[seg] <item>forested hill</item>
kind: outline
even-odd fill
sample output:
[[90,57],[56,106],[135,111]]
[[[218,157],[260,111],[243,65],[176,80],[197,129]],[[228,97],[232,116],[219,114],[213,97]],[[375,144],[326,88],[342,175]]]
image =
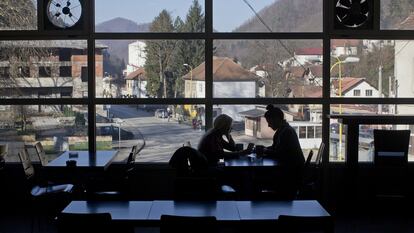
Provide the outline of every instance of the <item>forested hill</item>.
[[[272,4],[258,12],[258,13],[267,25],[271,28],[273,32],[296,32],[300,31],[305,32],[322,32],[322,0],[278,0]],[[254,31],[268,32],[265,26],[255,17],[255,16],[244,23],[234,30],[236,32],[256,32]]]

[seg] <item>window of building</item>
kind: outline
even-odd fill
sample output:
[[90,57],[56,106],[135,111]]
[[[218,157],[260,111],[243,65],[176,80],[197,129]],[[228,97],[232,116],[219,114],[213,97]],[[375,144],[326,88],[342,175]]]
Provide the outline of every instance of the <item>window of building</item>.
[[307,129],[306,131],[306,126],[299,126],[299,138],[304,139],[305,139],[307,135],[306,136]]
[[373,91],[371,90],[367,90],[365,91],[366,93],[365,92],[366,96],[372,96],[373,95]]
[[60,66],[59,69],[59,73],[60,75],[58,76],[63,77],[72,77],[72,67],[70,66]]
[[51,67],[41,66],[39,68],[39,76],[40,78],[47,77],[52,77],[52,71]]
[[360,96],[361,94],[361,90],[357,89],[355,90],[353,90],[353,96]]

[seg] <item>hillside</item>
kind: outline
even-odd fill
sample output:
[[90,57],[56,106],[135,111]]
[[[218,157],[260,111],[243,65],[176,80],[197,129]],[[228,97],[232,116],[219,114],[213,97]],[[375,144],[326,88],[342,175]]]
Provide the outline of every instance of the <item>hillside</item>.
[[[270,28],[275,32],[322,32],[322,0],[280,0],[257,12]],[[236,41],[215,41],[216,55],[221,56],[235,57],[241,62],[244,67],[250,67],[259,63],[268,62],[263,59],[272,60],[272,63],[285,59],[292,56],[294,51],[298,47],[317,47],[321,46],[321,41],[285,41],[283,42],[289,51],[283,50],[278,41],[272,41],[260,42],[256,40],[241,40]],[[252,17],[234,30],[234,32],[268,32],[265,26],[256,17]],[[278,55],[273,54],[266,58],[264,53],[268,53],[272,51]]]
[[[102,23],[98,24],[95,28],[96,32],[110,32],[114,33],[121,32],[125,33],[140,32],[148,32],[149,30],[150,23],[144,24],[138,24],[133,21],[126,19],[118,17]],[[98,41],[110,47],[108,51],[110,55],[125,61],[127,64],[128,60],[128,45],[134,41],[132,40],[104,40]]]

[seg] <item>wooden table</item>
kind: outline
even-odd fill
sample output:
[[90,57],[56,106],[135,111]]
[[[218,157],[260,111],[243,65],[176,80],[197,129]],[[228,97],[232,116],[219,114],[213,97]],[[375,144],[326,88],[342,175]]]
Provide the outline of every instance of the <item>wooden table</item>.
[[106,170],[112,162],[116,155],[118,151],[98,151],[95,153],[87,151],[65,151],[55,159],[48,163],[46,167],[49,168],[60,168],[67,167],[66,162],[70,160],[76,161],[76,168],[100,169]]

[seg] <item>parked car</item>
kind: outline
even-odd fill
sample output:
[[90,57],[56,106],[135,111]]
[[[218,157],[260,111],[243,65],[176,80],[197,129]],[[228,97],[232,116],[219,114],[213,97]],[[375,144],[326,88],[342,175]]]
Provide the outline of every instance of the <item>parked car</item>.
[[168,117],[168,113],[166,109],[156,109],[154,115],[156,118],[166,118]]
[[[117,126],[111,125],[107,125],[109,126],[97,126],[97,135],[104,136],[112,136],[113,140],[118,140],[119,134],[119,129]],[[121,140],[129,140],[134,139],[134,134],[131,132],[126,130],[121,127]]]

